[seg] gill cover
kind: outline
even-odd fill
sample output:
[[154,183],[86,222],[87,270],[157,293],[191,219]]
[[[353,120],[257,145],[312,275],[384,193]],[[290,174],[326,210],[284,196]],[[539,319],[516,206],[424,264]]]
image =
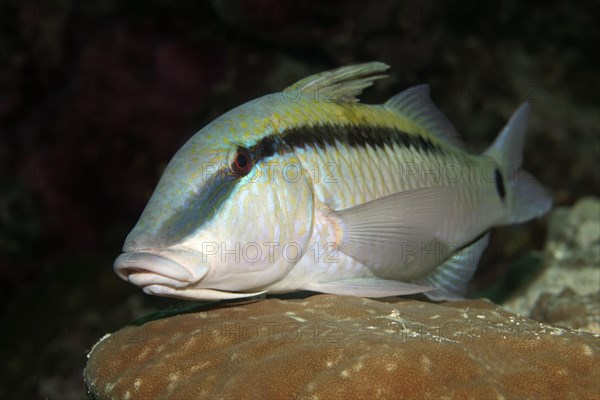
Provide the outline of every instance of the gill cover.
[[313,193],[300,161],[293,152],[282,158],[263,160],[255,164],[249,173],[238,182],[211,222],[192,239],[188,244],[203,254],[204,261],[209,265],[209,272],[193,289],[207,288],[225,291],[258,291],[285,277],[291,269],[307,252],[312,229],[313,213]]

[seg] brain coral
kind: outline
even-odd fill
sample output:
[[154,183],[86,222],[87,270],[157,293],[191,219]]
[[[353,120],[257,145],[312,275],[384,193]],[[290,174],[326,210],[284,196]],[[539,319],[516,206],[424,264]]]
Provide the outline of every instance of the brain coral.
[[476,301],[436,304],[407,300],[380,301],[358,298],[327,295],[317,295],[303,300],[285,300],[273,299],[235,303],[206,311],[179,315],[124,328],[104,338],[92,349],[84,375],[90,397],[98,399],[157,399],[251,398],[364,399],[393,398],[437,399],[444,398],[477,399],[552,398],[561,399],[600,399],[600,339],[594,335],[548,326],[508,312],[488,302]]

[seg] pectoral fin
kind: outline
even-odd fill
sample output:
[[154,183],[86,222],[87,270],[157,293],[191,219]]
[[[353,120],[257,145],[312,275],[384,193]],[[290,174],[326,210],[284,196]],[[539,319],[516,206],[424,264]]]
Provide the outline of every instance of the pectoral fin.
[[353,207],[332,213],[337,222],[340,231],[339,246],[340,251],[360,261],[367,266],[390,267],[406,264],[402,252],[409,246],[419,249],[426,245],[438,241],[436,234],[444,221],[455,198],[456,188],[442,187],[410,190],[390,195]]
[[376,298],[392,296],[399,296],[420,293],[435,289],[432,287],[398,281],[375,278],[357,278],[353,279],[348,279],[329,281],[311,284],[305,289],[325,293]]

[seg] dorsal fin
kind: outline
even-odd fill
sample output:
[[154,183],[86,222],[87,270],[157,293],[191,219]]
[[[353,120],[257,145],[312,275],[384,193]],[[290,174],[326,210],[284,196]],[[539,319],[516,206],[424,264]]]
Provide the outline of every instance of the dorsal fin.
[[358,64],[339,68],[310,76],[299,81],[285,89],[284,92],[295,91],[299,91],[304,94],[314,94],[318,96],[317,99],[338,102],[354,102],[358,101],[357,96],[361,94],[364,89],[372,85],[374,80],[387,77],[386,75],[376,74],[388,70],[389,66],[380,62],[370,62],[368,63]]
[[407,89],[389,99],[384,105],[389,109],[393,110],[408,118],[424,129],[446,142],[460,148],[464,148],[464,144],[460,138],[458,133],[454,127],[444,114],[437,107],[430,98],[430,90],[429,85],[421,84]]

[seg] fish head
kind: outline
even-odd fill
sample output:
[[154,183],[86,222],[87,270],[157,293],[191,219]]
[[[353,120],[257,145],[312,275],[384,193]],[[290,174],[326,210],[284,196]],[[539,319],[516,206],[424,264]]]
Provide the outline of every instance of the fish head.
[[115,261],[114,270],[123,279],[141,287],[147,294],[197,300],[209,300],[246,297],[265,292],[268,286],[284,278],[307,250],[312,227],[313,195],[308,176],[304,173],[297,155],[292,152],[281,153],[278,149],[275,137],[279,127],[270,101],[266,98],[239,107],[225,114],[198,132],[180,149],[169,163],[139,220],[126,239],[122,254]]

